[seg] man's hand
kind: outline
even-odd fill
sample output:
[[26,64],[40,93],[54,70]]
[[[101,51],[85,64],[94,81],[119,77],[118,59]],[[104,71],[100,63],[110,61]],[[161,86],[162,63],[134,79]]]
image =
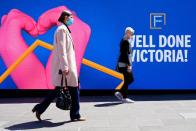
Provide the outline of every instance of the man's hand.
[[132,71],[131,66],[128,66],[127,71],[130,73]]
[[69,71],[68,70],[64,70],[63,72],[63,76],[64,74],[65,76],[69,74]]

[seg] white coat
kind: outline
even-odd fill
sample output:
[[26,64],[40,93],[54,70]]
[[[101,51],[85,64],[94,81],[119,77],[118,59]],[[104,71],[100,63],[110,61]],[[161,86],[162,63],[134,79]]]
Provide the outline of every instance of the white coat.
[[[61,86],[61,81],[62,75],[59,74],[59,69],[63,70],[61,71],[68,70],[69,72],[67,76],[66,75],[67,81],[67,86],[78,87],[78,79],[76,61],[74,47],[73,41],[68,29],[63,23],[62,25],[58,26],[58,27],[55,32],[54,37],[54,47],[52,59],[52,65],[51,72],[52,84],[55,86]],[[65,85],[65,80],[64,78],[63,85],[64,87]]]

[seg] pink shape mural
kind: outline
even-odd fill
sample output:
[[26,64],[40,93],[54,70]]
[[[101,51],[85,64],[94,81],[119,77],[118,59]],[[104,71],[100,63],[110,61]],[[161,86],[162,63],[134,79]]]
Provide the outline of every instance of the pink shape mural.
[[[33,18],[22,12],[16,9],[12,9],[8,14],[3,16],[1,20],[0,35],[0,54],[6,66],[8,67],[15,62],[17,58],[22,55],[28,47],[20,31],[24,30],[30,35],[34,37],[38,36],[38,35],[46,33],[50,28],[59,24],[57,21],[60,14],[63,10],[69,10],[66,6],[61,6],[56,8],[51,9],[43,13],[39,18],[37,23]],[[33,52],[11,73],[11,76],[16,85],[18,89],[52,89],[54,88],[51,82],[50,76],[51,66],[51,60],[52,52],[49,58],[45,68],[43,65]],[[73,38],[76,55],[77,67],[78,73],[79,75],[83,56],[89,39],[90,38],[91,30],[89,26],[81,20],[78,17],[74,12],[73,16],[75,20],[74,24],[70,28],[72,32],[71,34]]]

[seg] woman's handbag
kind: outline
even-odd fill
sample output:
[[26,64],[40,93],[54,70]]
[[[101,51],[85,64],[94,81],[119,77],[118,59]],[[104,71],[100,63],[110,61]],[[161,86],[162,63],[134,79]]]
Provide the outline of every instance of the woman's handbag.
[[[62,76],[61,83],[60,91],[58,96],[56,100],[56,107],[62,110],[70,110],[71,108],[71,102],[72,102],[70,94],[68,89],[65,90],[63,86],[63,78],[64,80],[63,74],[61,70],[59,70],[59,74],[63,75]],[[67,80],[65,76],[66,84],[66,88],[67,86]]]

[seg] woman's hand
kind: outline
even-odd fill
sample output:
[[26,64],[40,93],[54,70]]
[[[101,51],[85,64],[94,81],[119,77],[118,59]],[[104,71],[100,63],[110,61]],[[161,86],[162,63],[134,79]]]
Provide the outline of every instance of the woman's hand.
[[65,76],[69,74],[69,71],[68,70],[64,70],[63,72],[63,76],[64,74]]

